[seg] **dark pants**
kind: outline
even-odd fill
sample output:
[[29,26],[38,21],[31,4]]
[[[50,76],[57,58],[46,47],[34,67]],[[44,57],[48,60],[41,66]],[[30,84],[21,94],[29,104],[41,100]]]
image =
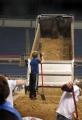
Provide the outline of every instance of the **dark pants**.
[[55,120],[72,120],[70,119],[69,119],[60,114],[57,114],[57,119]]
[[36,74],[36,90],[38,90],[39,78],[39,74]]
[[24,87],[25,93],[26,95],[28,90],[29,92],[29,86],[25,85]]
[[30,75],[29,88],[29,97],[31,98],[36,97],[36,75],[31,73]]

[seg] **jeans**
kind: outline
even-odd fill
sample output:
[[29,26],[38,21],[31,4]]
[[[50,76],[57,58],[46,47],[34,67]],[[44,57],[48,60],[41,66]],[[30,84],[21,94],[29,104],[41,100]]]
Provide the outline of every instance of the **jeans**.
[[60,114],[57,114],[57,120],[72,120],[70,119],[69,119],[64,116]]
[[36,88],[35,90],[36,82],[36,75],[31,73],[30,76],[29,87],[30,93],[29,97],[30,95],[30,99],[32,97],[36,97]]

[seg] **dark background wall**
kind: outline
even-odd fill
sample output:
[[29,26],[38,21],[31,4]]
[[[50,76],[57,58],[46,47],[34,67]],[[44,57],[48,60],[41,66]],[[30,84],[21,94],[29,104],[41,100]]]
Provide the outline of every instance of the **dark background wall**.
[[[28,52],[26,47],[28,46],[31,51],[32,44],[34,39],[34,29],[28,28],[22,28],[18,27],[20,28],[16,27],[1,27],[0,30],[0,55],[18,55],[23,56],[21,55],[26,55],[27,53]],[[29,37],[27,40],[26,35],[26,30],[28,33]]]
[[0,29],[0,54],[6,55],[7,54],[8,56],[8,54],[12,55],[10,54],[15,54],[22,55],[25,51],[25,43],[26,45],[25,41],[26,43],[25,38],[25,29],[23,28],[8,28],[4,27],[6,28],[3,27],[1,28]]
[[82,29],[75,29],[74,34],[74,38],[75,44],[74,49],[75,53],[75,57],[79,58],[80,56],[82,59]]
[[0,0],[0,17],[15,18],[34,18],[37,16],[35,15],[46,13],[57,13],[57,12],[61,13],[65,13],[74,14],[78,20],[79,15],[80,16],[82,12],[82,1],[80,0]]
[[[30,52],[34,38],[34,28],[30,29],[32,28],[28,28],[12,27],[0,27],[0,57],[5,56],[6,56],[6,57],[10,55],[12,58],[13,54],[16,58],[17,54],[19,58],[20,57],[24,59],[23,57],[26,55],[27,57],[28,52]],[[14,77],[12,76],[17,77],[26,77],[27,75],[27,66],[25,65],[20,64],[20,61],[16,63],[17,62],[3,62],[3,64],[0,60],[0,74],[4,74]],[[26,37],[26,33],[28,33],[28,37]]]

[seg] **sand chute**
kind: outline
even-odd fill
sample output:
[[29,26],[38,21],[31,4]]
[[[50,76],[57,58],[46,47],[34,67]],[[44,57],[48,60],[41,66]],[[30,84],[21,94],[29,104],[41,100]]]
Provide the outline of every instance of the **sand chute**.
[[[73,80],[74,78],[74,33],[73,16],[66,15],[62,14],[49,14],[45,15],[39,15],[36,20],[37,21],[36,28],[36,32],[35,37],[32,48],[30,56],[31,59],[32,55],[32,52],[35,50],[39,51],[40,53],[43,52],[44,54],[44,58],[45,62],[42,65],[44,80],[43,79],[44,86],[59,86],[68,81],[69,80]],[[40,73],[39,80],[39,85],[42,85],[41,78],[41,64],[39,67],[39,75]]]
[[45,60],[59,61],[66,60],[72,60],[73,56],[73,52],[72,49],[73,51],[72,38],[72,30],[71,28],[72,18],[68,16],[58,15],[43,15],[41,18],[41,15],[39,19],[40,29],[40,33],[41,49],[43,53],[44,51],[45,55]]

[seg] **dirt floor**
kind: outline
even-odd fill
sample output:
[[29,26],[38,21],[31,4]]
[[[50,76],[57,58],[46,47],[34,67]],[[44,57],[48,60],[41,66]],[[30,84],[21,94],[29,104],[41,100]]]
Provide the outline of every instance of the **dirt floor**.
[[[24,91],[17,93],[17,95],[16,95],[14,100],[14,104],[17,110],[21,113],[23,117],[29,116],[36,117],[40,118],[44,120],[56,120],[56,109],[58,105],[60,97],[62,93],[62,91],[58,88],[52,88],[46,87],[48,88],[44,88],[44,92],[46,100],[42,100],[41,96],[42,92],[42,88],[39,88],[39,91],[37,93],[37,99],[35,100],[30,100],[29,96],[29,92],[27,92],[26,96],[24,92]],[[80,119],[78,120],[82,120],[82,97],[80,97],[80,100],[78,104],[78,109],[79,117]]]

